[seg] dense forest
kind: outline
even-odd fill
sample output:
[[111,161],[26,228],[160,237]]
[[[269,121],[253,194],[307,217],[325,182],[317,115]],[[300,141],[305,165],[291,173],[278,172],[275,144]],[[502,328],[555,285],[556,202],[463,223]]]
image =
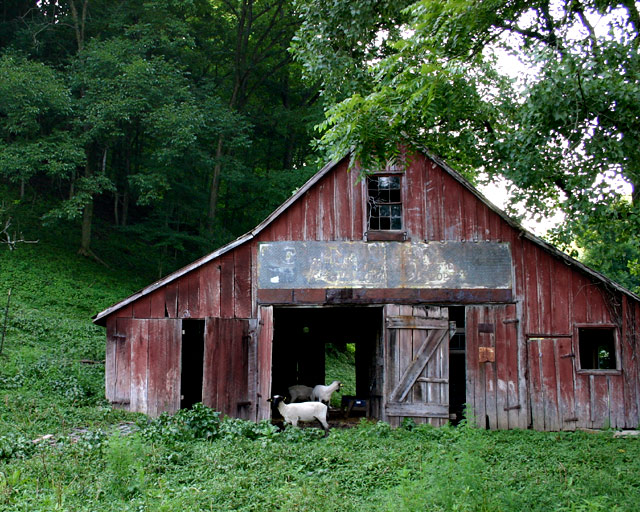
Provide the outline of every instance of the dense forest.
[[312,128],[320,119],[318,85],[301,81],[301,66],[294,62],[288,48],[300,21],[288,0],[227,2],[223,1],[120,1],[106,0],[34,1],[10,0],[3,3],[0,24],[0,172],[3,199],[0,214],[8,236],[36,237],[19,223],[27,204],[51,228],[66,225],[70,244],[76,244],[82,254],[100,259],[102,255],[94,247],[96,234],[125,237],[146,247],[141,255],[160,275],[244,233],[267,215],[313,172],[314,158],[309,145]]
[[[328,159],[350,153],[369,171],[397,157],[399,146],[426,147],[476,183],[506,178],[514,214],[538,219],[562,211],[565,221],[547,234],[549,240],[634,291],[640,286],[640,50],[640,7],[633,0],[494,0],[479,3],[471,0],[370,1],[266,0],[5,0],[0,15],[0,223],[4,243],[52,236],[107,264],[143,265],[156,278],[231,240],[255,226]],[[121,253],[108,254],[117,245]]]

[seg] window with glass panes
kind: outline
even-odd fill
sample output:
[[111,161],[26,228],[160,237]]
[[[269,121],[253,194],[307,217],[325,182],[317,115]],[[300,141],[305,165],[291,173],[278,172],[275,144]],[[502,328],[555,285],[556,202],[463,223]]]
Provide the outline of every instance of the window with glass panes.
[[368,229],[373,231],[378,230],[402,230],[402,224],[401,177],[392,175],[390,176],[373,176],[368,178]]

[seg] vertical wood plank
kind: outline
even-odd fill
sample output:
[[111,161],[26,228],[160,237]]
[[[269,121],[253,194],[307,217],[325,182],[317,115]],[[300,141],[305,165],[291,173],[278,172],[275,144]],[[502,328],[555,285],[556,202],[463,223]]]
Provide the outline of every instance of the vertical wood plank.
[[498,429],[509,429],[509,394],[510,372],[511,366],[517,365],[513,358],[517,352],[508,338],[509,332],[507,326],[504,322],[507,318],[507,306],[494,306],[495,338],[495,361],[496,383],[496,403],[497,425]]
[[438,221],[438,206],[436,201],[438,184],[436,182],[439,173],[433,172],[430,162],[426,166],[427,175],[425,184],[426,206],[425,214],[424,214],[426,225],[426,237],[427,241],[434,241],[439,239],[437,231]]
[[133,308],[131,304],[127,304],[129,305],[124,306],[113,313],[118,318],[132,318],[133,316]]
[[234,299],[235,295],[234,288],[234,257],[233,250],[224,254],[220,258],[220,316],[223,318],[229,318],[233,317],[235,309]]
[[149,368],[148,361],[148,320],[140,319],[132,319],[131,340],[131,410],[137,412],[148,413],[148,401],[147,397],[148,387],[148,372]]
[[532,425],[535,430],[542,431],[545,429],[544,414],[544,399],[542,387],[542,358],[539,338],[532,338],[528,340],[529,362],[529,371],[530,397],[532,413]]
[[166,293],[165,302],[167,313],[170,318],[178,318],[178,285],[177,281],[166,284],[165,289]]
[[590,375],[591,407],[591,416],[592,428],[607,428],[611,426],[609,399],[609,392],[608,377],[605,375],[594,375]]
[[150,318],[150,300],[149,296],[144,296],[134,301],[132,307],[133,305],[133,316],[136,318]]
[[134,336],[133,329],[133,319],[129,318],[118,318],[116,321],[116,333],[118,341],[116,345],[116,379],[114,387],[114,401],[124,404],[127,403],[130,410],[135,410],[131,408],[131,376],[132,340]]
[[465,222],[463,235],[465,240],[470,242],[477,241],[478,237],[477,227],[478,225],[478,220],[476,216],[476,207],[479,202],[477,198],[468,191],[463,189],[463,211]]
[[424,189],[423,172],[420,160],[414,159],[410,163],[407,172],[401,176],[401,184],[403,204],[403,229],[407,231],[409,238],[423,238],[423,234],[424,196],[423,198]]
[[318,190],[315,188],[306,193],[305,198],[305,240],[319,240],[318,235],[318,223],[317,219],[319,203],[318,202]]
[[575,381],[575,386],[576,416],[578,420],[576,424],[576,428],[592,428],[591,415],[591,401],[590,390],[589,375],[580,374],[576,374]]
[[249,318],[251,315],[252,299],[251,290],[252,283],[251,278],[251,271],[252,265],[251,256],[252,248],[250,244],[244,244],[234,250],[234,303],[235,307],[234,316],[237,318]]
[[166,292],[164,287],[161,287],[150,294],[150,318],[165,318],[165,294]]
[[[399,366],[398,343],[398,330],[385,328],[385,371],[383,404],[387,403],[392,392],[394,385],[399,378],[398,370]],[[384,317],[399,315],[399,307],[395,305],[385,305],[384,310]],[[391,426],[395,427],[399,426],[399,419],[396,417],[388,417],[384,416],[383,420],[388,422]]]
[[537,263],[535,250],[531,250],[533,244],[527,243],[525,248],[527,249],[525,265],[526,297],[525,303],[527,309],[528,333],[537,334],[541,334],[540,316],[540,312],[538,307],[540,299],[538,293]]
[[165,394],[167,401],[163,406],[163,411],[173,414],[179,410],[180,406],[182,362],[182,322],[179,318],[178,319],[165,320],[167,340],[166,360],[167,370],[165,378]]
[[610,413],[609,415],[611,428],[624,428],[625,424],[625,410],[624,387],[624,378],[620,375],[612,375],[608,377],[609,395]]
[[320,199],[323,216],[321,220],[322,231],[321,234],[321,239],[327,241],[334,239],[335,220],[334,203],[334,189],[332,175],[327,175],[321,179],[322,189]]
[[218,258],[202,266],[199,273],[200,279],[200,317],[211,317],[220,316],[220,268]]
[[147,414],[152,417],[158,416],[164,409],[164,404],[167,398],[165,394],[165,380],[167,376],[167,333],[165,333],[163,327],[168,325],[166,321],[152,320],[148,320],[148,381],[147,402],[148,400]]
[[210,408],[217,409],[215,351],[215,346],[217,341],[216,324],[216,317],[207,317],[205,321],[204,347],[203,364],[203,387],[202,396],[203,404]]
[[545,430],[552,431],[556,431],[560,430],[558,410],[557,381],[556,373],[555,340],[551,338],[542,338],[539,340],[541,355],[542,382],[544,405],[544,418]]
[[258,337],[257,348],[257,360],[256,405],[256,420],[260,421],[271,417],[270,405],[267,401],[271,393],[272,342],[273,338],[273,306],[260,306],[259,311]]
[[484,390],[484,376],[479,363],[479,338],[478,334],[479,312],[479,306],[466,306],[466,313],[466,402],[472,406],[476,422],[479,427],[485,428]]
[[191,318],[200,318],[200,269],[196,269],[187,274],[187,277],[189,313]]
[[353,240],[363,240],[365,230],[367,229],[365,220],[366,216],[365,184],[363,180],[359,181],[357,179],[357,173],[352,171],[348,171],[350,178],[352,196],[353,214],[353,219],[352,223],[353,227]]
[[539,305],[539,333],[547,335],[552,334],[552,327],[551,322],[553,313],[551,309],[551,297],[555,291],[551,286],[549,267],[550,262],[548,256],[542,250],[537,248],[536,250],[537,272],[537,293]]
[[287,217],[289,218],[290,234],[290,240],[303,240],[304,222],[304,201],[299,199],[290,207],[287,213]]
[[106,339],[105,362],[105,398],[111,402],[115,400],[115,390],[117,371],[117,358],[116,360],[118,338],[116,336],[116,318],[112,316],[107,318],[106,325]]
[[563,430],[575,430],[577,423],[577,419],[575,407],[575,380],[574,357],[570,357],[574,352],[571,338],[560,338],[556,340],[558,371],[558,380],[559,390],[558,394],[559,402],[559,427]]
[[189,291],[188,276],[183,276],[177,280],[177,290],[178,316],[181,318],[191,318],[189,299]]
[[549,290],[552,299],[551,314],[554,333],[571,334],[571,327],[568,295],[571,289],[570,278],[570,274],[571,270],[565,264],[558,260],[549,258],[551,259],[552,278],[551,281],[553,285]]

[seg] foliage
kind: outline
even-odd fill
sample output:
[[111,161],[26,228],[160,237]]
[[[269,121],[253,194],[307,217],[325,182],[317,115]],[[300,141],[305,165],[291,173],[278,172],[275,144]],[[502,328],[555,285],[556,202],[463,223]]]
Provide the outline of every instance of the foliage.
[[[397,430],[384,423],[364,420],[351,430],[333,428],[326,439],[320,429],[286,427],[283,431],[268,422],[257,423],[223,417],[200,403],[191,409],[153,419],[112,409],[99,399],[104,382],[103,366],[77,364],[81,358],[103,359],[104,330],[92,327],[89,316],[140,285],[140,277],[106,270],[90,260],[78,259],[70,249],[47,242],[0,253],[0,293],[11,285],[13,298],[4,356],[0,360],[0,511],[22,512],[44,510],[140,511],[213,510],[265,511],[276,510],[352,511],[401,510],[635,510],[640,496],[640,443],[637,438],[615,439],[611,433],[545,433],[529,431],[482,431],[465,424],[439,428],[407,421]],[[75,391],[66,395],[76,384],[97,394],[79,399]],[[352,352],[337,350],[327,361],[344,358],[347,366]]]
[[[638,47],[640,16],[637,3],[624,1],[525,1],[419,0],[409,5],[400,3],[387,20],[388,5],[365,2],[321,2],[298,0],[305,21],[297,33],[294,52],[309,76],[321,81],[327,100],[326,120],[319,125],[319,145],[333,157],[351,152],[353,162],[358,161],[364,171],[376,170],[400,156],[399,145],[430,150],[474,180],[481,171],[490,177],[503,176],[509,180],[512,204],[524,205],[530,218],[543,216],[560,209],[567,219],[550,238],[567,249],[584,230],[584,226],[616,222],[615,232],[633,232],[624,252],[613,247],[605,259],[614,259],[623,255],[632,266],[639,253],[626,251],[638,245],[636,223],[640,185],[638,145],[640,66]],[[632,187],[631,215],[614,217],[610,214],[625,193],[621,181]],[[347,75],[348,88],[340,89],[340,71],[349,66],[358,71]],[[344,47],[336,49],[333,34],[343,34]],[[359,13],[357,25],[349,14],[349,7]],[[597,240],[604,254],[609,246],[603,238]],[[517,77],[514,65],[528,71]]]
[[[155,265],[154,275],[165,273],[229,241],[256,225],[310,175],[305,166],[311,151],[308,145],[311,129],[318,119],[317,87],[302,83],[300,66],[293,62],[286,48],[299,22],[286,0],[245,0],[235,3],[202,0],[143,2],[62,0],[6,5],[0,25],[0,116],[4,121],[0,127],[0,182],[3,186],[0,202],[29,201],[37,205],[50,230],[72,225],[81,236],[69,236],[69,243],[80,246],[82,254],[95,256],[100,236],[129,236],[146,247],[146,255]],[[98,258],[110,264],[103,252]]]
[[355,360],[355,344],[345,344],[341,346],[337,346],[331,343],[325,343],[325,351],[326,383],[329,384],[335,380],[339,380],[343,385],[340,391],[332,394],[331,399],[331,406],[340,408],[342,395],[356,395]]

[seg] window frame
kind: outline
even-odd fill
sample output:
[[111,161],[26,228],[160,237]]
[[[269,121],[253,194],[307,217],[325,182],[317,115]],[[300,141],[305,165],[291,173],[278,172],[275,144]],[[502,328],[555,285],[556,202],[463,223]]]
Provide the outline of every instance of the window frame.
[[[573,337],[574,341],[575,366],[577,374],[608,375],[620,375],[622,372],[622,366],[620,350],[620,346],[618,328],[615,324],[609,323],[601,323],[597,324],[589,323],[574,324],[574,333]],[[582,368],[580,353],[580,329],[603,330],[611,331],[613,335],[613,346],[615,357],[616,368],[601,369],[595,368]]]
[[[400,170],[386,169],[385,170],[373,173],[363,181],[364,196],[363,207],[364,213],[363,217],[364,221],[364,236],[367,241],[407,241],[407,233],[405,227],[405,181],[403,178],[406,173]],[[401,225],[401,229],[370,229],[370,223],[369,210],[370,206],[369,183],[370,178],[378,178],[381,177],[397,177],[399,181],[400,202],[384,203],[389,205],[396,204],[400,204],[401,208],[401,213],[400,217]]]

